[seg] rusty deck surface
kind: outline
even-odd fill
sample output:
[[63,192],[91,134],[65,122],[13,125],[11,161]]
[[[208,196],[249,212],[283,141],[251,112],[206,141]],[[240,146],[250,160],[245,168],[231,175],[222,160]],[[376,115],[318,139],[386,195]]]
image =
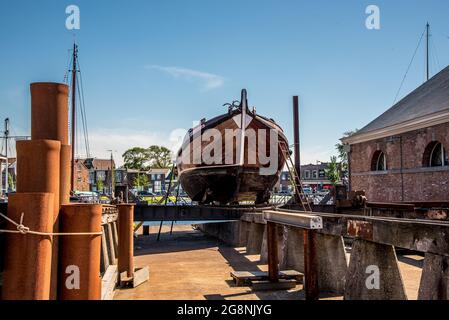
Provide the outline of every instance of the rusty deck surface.
[[[219,299],[232,300],[272,300],[277,299],[304,300],[304,294],[301,283],[292,290],[252,292],[249,287],[236,287],[230,275],[231,271],[267,271],[267,265],[258,264],[259,255],[246,255],[245,248],[234,248],[212,238],[205,236],[199,231],[193,230],[191,226],[175,226],[173,236],[169,236],[169,226],[164,226],[161,241],[156,243],[157,226],[150,228],[151,235],[145,237],[139,236],[135,241],[135,266],[140,267],[147,265],[150,267],[150,281],[136,288],[130,289],[118,289],[115,294],[114,299],[123,300],[194,300]],[[409,299],[416,299],[421,273],[422,258],[417,256],[406,256],[398,255],[399,264]],[[342,297],[330,294],[326,296],[321,295],[319,299],[342,299]]]

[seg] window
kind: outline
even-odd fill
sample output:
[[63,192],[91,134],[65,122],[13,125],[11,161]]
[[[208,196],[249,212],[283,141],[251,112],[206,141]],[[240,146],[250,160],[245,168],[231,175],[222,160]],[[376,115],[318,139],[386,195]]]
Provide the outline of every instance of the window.
[[307,170],[305,172],[305,179],[310,179],[310,172],[311,171]]
[[313,170],[312,177],[313,179],[317,179],[318,177],[318,171],[317,170]]
[[371,171],[385,171],[387,170],[386,159],[385,155],[381,150],[380,152],[379,150],[374,153],[371,164]]
[[436,144],[435,142],[430,153],[429,162],[428,166],[432,167],[447,166],[449,161],[448,160],[448,155],[445,149],[441,143],[437,142]]
[[445,166],[449,165],[448,156],[447,152],[443,145],[438,141],[431,141],[427,146],[424,151],[422,165],[424,167],[438,167]]

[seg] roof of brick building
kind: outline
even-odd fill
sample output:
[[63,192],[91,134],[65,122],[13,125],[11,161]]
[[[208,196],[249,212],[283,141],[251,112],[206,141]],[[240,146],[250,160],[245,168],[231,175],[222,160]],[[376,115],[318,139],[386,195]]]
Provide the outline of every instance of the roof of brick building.
[[409,121],[425,117],[434,114],[449,110],[449,67],[445,68],[422,85],[413,91],[363,128],[355,133],[351,138],[377,130],[383,129]]

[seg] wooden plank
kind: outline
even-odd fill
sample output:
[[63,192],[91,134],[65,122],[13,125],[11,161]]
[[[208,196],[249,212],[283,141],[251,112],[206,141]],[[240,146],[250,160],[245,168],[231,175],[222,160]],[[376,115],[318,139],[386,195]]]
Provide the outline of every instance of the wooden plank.
[[113,236],[112,226],[109,222],[106,226],[106,232],[107,238],[106,238],[108,246],[108,250],[110,262],[110,264],[115,264],[118,262],[116,261],[115,246]]
[[101,296],[102,296],[101,300],[112,300],[114,295],[118,279],[118,269],[116,265],[110,265],[106,271],[102,279],[102,291]]
[[133,288],[134,288],[142,284],[147,281],[149,281],[149,268],[147,265],[146,267],[140,268],[135,268],[134,272],[133,283]]
[[108,252],[107,243],[104,226],[102,226],[101,246],[101,270],[102,272],[106,272],[110,264],[109,261],[109,256]]
[[[251,281],[262,280],[268,280],[268,272],[258,271],[232,271],[231,276],[237,286],[242,286],[247,285],[251,283]],[[303,281],[303,274],[295,270],[281,270],[278,275],[279,279],[293,279],[300,283]]]
[[283,290],[287,290],[295,288],[297,284],[296,280],[285,279],[281,279],[277,282],[273,282],[265,280],[260,280],[252,281],[251,284],[252,290],[257,291],[262,291]]
[[118,257],[118,233],[117,224],[117,220],[112,222],[112,228],[113,238],[114,246],[115,256]]

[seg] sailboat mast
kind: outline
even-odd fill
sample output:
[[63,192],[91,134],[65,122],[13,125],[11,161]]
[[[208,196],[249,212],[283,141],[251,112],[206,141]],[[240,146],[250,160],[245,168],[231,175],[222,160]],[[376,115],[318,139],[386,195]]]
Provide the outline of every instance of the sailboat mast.
[[76,133],[76,87],[77,77],[76,79],[77,71],[77,54],[78,46],[74,42],[73,53],[72,78],[72,85],[71,92],[72,90],[71,101],[72,105],[71,122],[71,149],[72,153],[71,170],[71,191],[75,191],[75,173],[74,175],[75,167],[75,155]]
[[9,187],[8,183],[9,177],[8,179],[9,169],[8,151],[9,127],[9,118],[6,118],[5,121],[5,129],[4,133],[5,141],[5,156],[6,160],[5,171],[5,196],[8,192]]
[[428,82],[430,73],[429,66],[429,38],[430,34],[429,33],[430,27],[429,23],[427,23],[426,28],[426,78]]

